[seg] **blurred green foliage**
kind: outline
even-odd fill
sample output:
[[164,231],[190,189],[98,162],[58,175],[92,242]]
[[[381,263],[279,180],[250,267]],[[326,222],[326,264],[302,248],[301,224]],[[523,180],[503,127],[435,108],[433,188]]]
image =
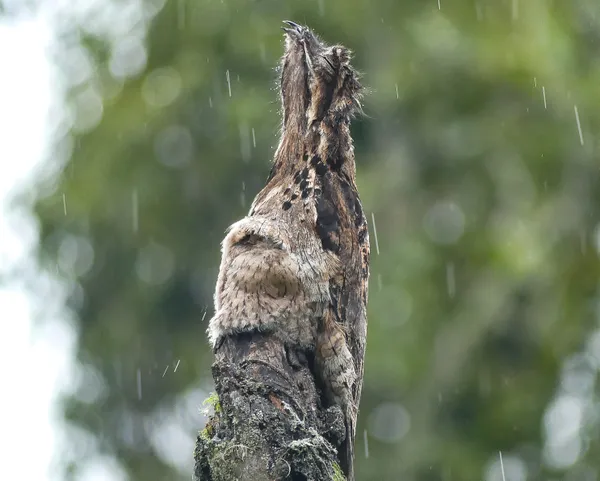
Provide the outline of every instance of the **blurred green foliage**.
[[[597,479],[600,462],[597,370],[600,365],[598,310],[600,185],[598,160],[600,117],[600,3],[594,0],[440,0],[372,1],[172,0],[145,4],[154,12],[141,39],[148,57],[130,52],[119,61],[114,52],[130,45],[111,45],[88,29],[80,30],[80,43],[95,65],[92,81],[72,87],[74,148],[54,193],[39,200],[43,253],[51,267],[58,262],[64,276],[76,279],[72,304],[78,315],[79,361],[87,367],[79,391],[63,402],[67,419],[97,437],[93,449],[116,456],[132,480],[187,480],[191,474],[166,455],[152,435],[158,412],[177,420],[192,439],[202,427],[201,401],[211,389],[210,368],[212,357],[205,335],[220,256],[219,245],[226,227],[245,214],[267,176],[280,122],[275,67],[282,50],[281,19],[306,23],[328,41],[350,46],[370,92],[364,100],[366,116],[354,122],[359,189],[371,224],[372,259],[367,360],[358,431],[358,480],[500,480],[498,451],[502,451],[507,480]],[[101,122],[85,124],[94,103],[81,94],[91,85],[102,99]],[[75,477],[78,463],[90,453],[80,447],[80,458],[71,456],[66,472]],[[202,393],[183,409],[179,401],[195,389]],[[121,81],[117,72],[133,68],[138,61],[141,67]]]

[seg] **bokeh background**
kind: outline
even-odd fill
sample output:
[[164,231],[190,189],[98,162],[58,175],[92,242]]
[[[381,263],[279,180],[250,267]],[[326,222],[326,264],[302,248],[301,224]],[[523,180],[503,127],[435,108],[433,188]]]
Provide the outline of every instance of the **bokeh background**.
[[598,252],[600,248],[600,3],[596,0],[77,0],[0,0],[0,359],[4,375],[1,418],[11,457],[0,469],[2,479],[125,481],[189,480],[192,474],[194,438],[205,422],[202,403],[212,389],[210,352],[205,335],[220,258],[219,245],[227,226],[245,214],[266,179],[276,144],[280,120],[275,67],[283,47],[281,20],[306,23],[328,41],[350,46],[369,92],[364,101],[365,116],[354,122],[359,188],[370,225],[372,252],[367,359],[357,439],[358,480],[449,481],[597,480],[600,468],[600,305]]

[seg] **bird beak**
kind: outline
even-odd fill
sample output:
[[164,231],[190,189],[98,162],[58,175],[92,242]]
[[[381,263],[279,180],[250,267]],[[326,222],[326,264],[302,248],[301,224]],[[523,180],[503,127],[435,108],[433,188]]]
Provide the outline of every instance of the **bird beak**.
[[298,35],[302,33],[302,27],[298,24],[292,21],[286,20],[282,22],[288,26],[286,27],[282,27],[282,30],[286,32],[288,34],[294,34]]
[[300,41],[307,35],[308,29],[292,21],[287,20],[283,22],[286,26],[281,29],[287,34],[288,38],[292,39],[296,41]]
[[296,29],[300,29],[301,27],[300,25],[292,21],[286,20],[282,22],[288,25],[288,26]]
[[306,64],[311,71],[312,69],[312,57],[321,47],[314,35],[307,27],[300,25],[292,21],[287,20],[283,22],[286,26],[281,28],[287,34],[287,39],[294,45],[301,48],[304,51]]

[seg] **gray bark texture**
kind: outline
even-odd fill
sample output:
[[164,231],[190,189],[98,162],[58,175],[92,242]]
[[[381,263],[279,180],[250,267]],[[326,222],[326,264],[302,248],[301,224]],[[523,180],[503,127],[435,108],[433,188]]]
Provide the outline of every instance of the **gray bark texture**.
[[337,448],[345,438],[344,416],[338,407],[325,408],[321,404],[308,361],[300,352],[290,352],[277,337],[261,333],[253,333],[226,338],[216,351],[216,360],[212,368],[218,396],[214,414],[197,439],[195,453],[195,479],[203,481],[276,481],[281,480],[308,481],[326,480],[341,481],[345,479],[337,462]]

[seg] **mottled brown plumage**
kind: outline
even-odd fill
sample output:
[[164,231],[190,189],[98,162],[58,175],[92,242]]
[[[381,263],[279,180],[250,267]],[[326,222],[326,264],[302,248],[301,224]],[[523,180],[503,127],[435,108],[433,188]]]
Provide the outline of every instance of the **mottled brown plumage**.
[[340,465],[350,480],[354,479],[353,468],[355,428],[362,383],[367,321],[366,314],[369,268],[369,243],[367,226],[356,187],[354,152],[350,131],[351,118],[360,105],[359,100],[361,88],[356,72],[350,65],[350,52],[342,46],[327,46],[307,28],[286,21],[286,44],[281,66],[281,93],[283,109],[282,135],[267,184],[256,197],[247,217],[232,225],[223,242],[223,253],[215,296],[215,315],[209,323],[209,339],[215,347],[224,336],[256,330],[272,332],[288,345],[314,354],[315,378],[323,388],[326,401],[340,406],[346,419],[346,438],[339,450]]

